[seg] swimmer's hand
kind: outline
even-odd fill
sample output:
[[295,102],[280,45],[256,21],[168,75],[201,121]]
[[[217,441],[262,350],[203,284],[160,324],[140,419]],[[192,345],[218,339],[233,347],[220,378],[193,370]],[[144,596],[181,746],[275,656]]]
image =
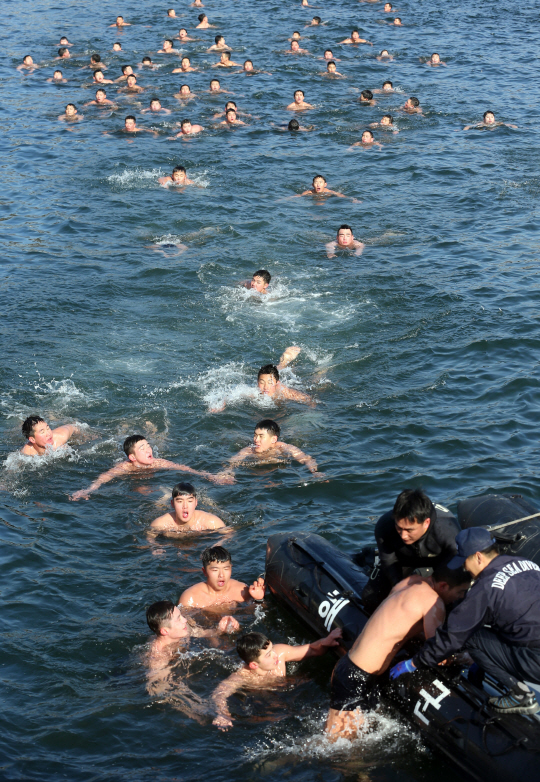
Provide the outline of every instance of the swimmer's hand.
[[231,485],[235,483],[234,475],[230,472],[224,471],[212,476],[211,480],[219,485]]
[[222,715],[217,715],[219,716],[215,717],[212,724],[217,726],[221,730],[226,730],[231,727],[233,727],[233,723],[231,719]]
[[284,368],[290,364],[298,355],[301,351],[301,347],[297,346],[290,346],[285,350],[280,358],[279,364],[277,365],[277,369],[280,370]]
[[[323,472],[316,471],[312,472],[313,477],[321,479],[327,478],[324,472]],[[325,481],[328,482],[328,481],[329,480]]]
[[389,676],[391,680],[395,680],[405,673],[411,673],[415,671],[416,667],[413,662],[412,659],[408,659],[399,663],[391,668]]
[[224,633],[232,633],[238,631],[240,628],[240,624],[234,617],[230,616],[225,616],[218,622],[218,628],[219,632]]
[[261,601],[264,599],[265,591],[265,583],[263,578],[259,577],[249,588],[249,593],[253,600],[257,601]]
[[224,400],[221,405],[211,408],[207,409],[209,413],[217,413],[221,412],[225,409],[226,405],[226,401]]
[[79,501],[77,500],[83,499],[88,500],[90,495],[90,491],[86,490],[79,490],[70,496],[69,499],[72,501]]
[[310,644],[310,655],[322,655],[330,648],[339,646],[339,640],[342,636],[342,632],[341,628],[335,628],[327,637],[319,639],[316,641]]

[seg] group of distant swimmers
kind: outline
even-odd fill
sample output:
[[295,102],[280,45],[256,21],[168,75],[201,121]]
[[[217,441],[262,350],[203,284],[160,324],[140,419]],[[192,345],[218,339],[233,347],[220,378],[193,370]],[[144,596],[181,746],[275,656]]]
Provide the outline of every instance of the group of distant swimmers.
[[[456,537],[456,528],[445,526],[431,502],[422,492],[407,490],[398,497],[392,513],[381,517],[376,528],[377,543],[387,572],[368,624],[347,655],[337,664],[332,679],[331,705],[326,728],[329,738],[353,738],[364,723],[362,713],[376,702],[376,680],[388,669],[395,654],[411,636],[423,632],[432,651],[440,640],[436,632],[446,618],[445,607],[464,597],[474,579],[498,556],[486,535]],[[219,545],[208,548],[202,554],[204,580],[183,591],[177,605],[167,599],[155,602],[146,610],[147,624],[155,636],[149,657],[149,691],[162,694],[170,687],[169,664],[179,645],[193,636],[212,636],[240,631],[239,622],[231,615],[223,616],[214,628],[204,629],[183,614],[181,608],[222,612],[222,606],[264,600],[265,580],[259,576],[249,585],[231,578],[232,560],[229,552]],[[152,446],[142,434],[131,435],[122,443],[126,459],[97,477],[88,487],[72,494],[70,500],[87,499],[104,484],[123,476],[154,470],[173,470],[190,473],[218,484],[233,484],[235,471],[243,463],[278,463],[293,458],[306,467],[316,477],[323,477],[314,458],[280,439],[280,426],[274,421],[266,418],[256,424],[252,444],[240,450],[221,472],[214,474],[154,456]],[[286,663],[321,655],[340,644],[341,629],[335,629],[323,638],[305,645],[274,644],[261,633],[246,633],[237,640],[237,650],[243,665],[216,688],[211,697],[215,726],[226,731],[234,723],[227,701],[240,688],[260,687],[286,675]],[[152,521],[146,535],[153,547],[157,537],[209,531],[232,532],[218,516],[198,509],[197,490],[191,483],[180,482],[172,489],[171,510]],[[30,458],[63,447],[81,429],[73,424],[52,429],[40,415],[31,415],[21,426],[27,441],[21,452]],[[309,395],[283,385],[279,372],[299,356],[300,347],[292,346],[286,349],[277,365],[267,364],[258,371],[257,384],[260,394],[315,406],[315,400]],[[516,684],[509,704],[497,698],[494,709],[533,714],[538,709],[533,695]],[[340,225],[335,239],[326,244],[327,258],[333,258],[339,248],[360,255],[365,245],[354,237],[350,225]],[[262,268],[241,285],[261,295],[267,295],[272,275]],[[194,184],[183,166],[175,166],[171,175],[159,178],[159,185],[183,187]],[[316,174],[311,188],[297,195],[348,197],[327,187],[326,178]],[[116,82],[125,81],[127,95],[142,92],[131,66],[123,66],[122,75]],[[222,34],[207,51],[221,53],[220,66],[235,66]],[[91,55],[89,66],[97,84],[113,84],[102,75],[106,67],[98,54]],[[423,654],[392,667],[391,678],[415,671]],[[242,124],[236,104],[231,101],[226,104],[223,125]],[[436,566],[430,576],[414,575],[412,566],[422,562],[422,546],[426,547],[426,563]],[[101,86],[87,105],[117,107]],[[305,101],[303,90],[297,90],[288,110],[304,111],[314,107]],[[324,51],[327,69],[323,75],[341,77],[331,50]],[[200,133],[203,127],[183,119],[179,137]],[[418,98],[410,96],[402,108],[405,112],[423,114]],[[389,113],[370,126],[398,132]],[[488,110],[479,124],[464,129],[501,125]],[[73,103],[68,105],[61,119],[74,121],[82,119]],[[125,129],[129,134],[148,129],[138,127],[134,115],[125,118]],[[355,30],[341,44],[371,44]],[[61,38],[58,59],[70,59],[70,41]],[[156,97],[144,112],[169,114]],[[376,142],[369,129],[355,145],[373,146]],[[18,69],[32,72],[38,67],[28,54]],[[290,53],[307,53],[299,47],[300,32],[294,31]],[[375,106],[373,91],[362,90],[360,103]],[[166,39],[160,54],[177,53],[172,40]],[[185,101],[194,96],[184,84],[176,97]],[[430,66],[446,65],[435,52],[425,63]],[[193,71],[189,58],[184,57],[177,72]],[[209,92],[228,92],[213,78]],[[385,81],[379,94],[393,93],[393,82]],[[58,69],[49,81],[60,83],[67,81]],[[196,30],[212,27],[203,13]],[[388,50],[381,50],[378,61],[393,61]],[[226,398],[209,413],[223,412],[228,402]],[[297,120],[290,120],[288,130],[304,130]],[[120,15],[111,27],[130,27]],[[178,37],[182,42],[193,40],[182,27]],[[244,72],[255,73],[251,59],[243,64]],[[139,67],[154,67],[150,57],[145,56]],[[322,19],[316,16],[308,26],[322,25]],[[394,11],[390,3],[384,4],[385,14]],[[203,7],[202,0],[194,0],[191,7]],[[175,9],[167,9],[168,18],[175,18]],[[115,42],[113,51],[122,51],[121,43]],[[399,16],[391,24],[402,26]],[[475,659],[474,643],[470,655]]]

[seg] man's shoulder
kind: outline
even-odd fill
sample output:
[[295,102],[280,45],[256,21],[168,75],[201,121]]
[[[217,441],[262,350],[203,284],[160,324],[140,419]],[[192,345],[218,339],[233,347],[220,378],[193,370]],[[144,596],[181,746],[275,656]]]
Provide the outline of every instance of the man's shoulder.
[[210,599],[205,590],[206,584],[205,582],[200,582],[193,585],[185,590],[180,597],[179,604],[186,606],[202,607],[210,603]]
[[33,446],[27,443],[21,450],[21,453],[25,455],[31,456],[35,456],[36,452]]
[[213,514],[203,511],[197,511],[198,517],[198,521],[205,525],[208,525],[208,527],[213,528],[225,526],[224,522],[217,516]]
[[174,528],[176,524],[174,516],[169,512],[153,520],[150,526],[154,529],[170,529]]

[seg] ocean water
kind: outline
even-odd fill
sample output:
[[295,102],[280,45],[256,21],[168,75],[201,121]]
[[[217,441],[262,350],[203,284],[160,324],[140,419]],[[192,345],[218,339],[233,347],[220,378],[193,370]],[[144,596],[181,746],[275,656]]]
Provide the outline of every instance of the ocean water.
[[[7,780],[183,780],[235,780],[455,782],[460,778],[446,760],[431,751],[395,714],[374,715],[370,733],[357,743],[329,747],[322,736],[333,658],[302,664],[282,690],[233,698],[236,727],[226,735],[213,728],[206,698],[237,663],[230,640],[196,640],[175,659],[167,697],[148,695],[144,662],[149,642],[144,610],[154,599],[175,598],[200,576],[200,552],[220,535],[166,541],[154,556],[144,534],[152,519],[164,512],[177,474],[162,472],[108,483],[86,503],[67,499],[122,457],[121,443],[129,433],[145,433],[159,455],[214,473],[251,438],[255,422],[270,415],[281,424],[283,438],[315,457],[328,481],[316,480],[298,463],[240,470],[232,487],[197,481],[201,507],[217,513],[235,529],[228,541],[236,577],[248,581],[264,570],[265,539],[273,532],[307,528],[350,550],[371,541],[374,523],[404,487],[422,486],[433,499],[453,508],[461,498],[489,491],[520,493],[535,504],[538,494],[539,294],[537,53],[539,2],[399,2],[402,29],[387,25],[381,3],[326,0],[304,9],[297,0],[207,0],[205,11],[218,30],[196,31],[197,42],[182,45],[198,72],[172,75],[179,59],[156,54],[163,40],[185,25],[192,34],[199,10],[176,4],[176,22],[156,0],[117,4],[5,0],[3,7],[5,54],[0,70],[4,98],[1,116],[1,322],[3,357],[0,367],[2,590],[0,776]],[[88,107],[76,126],[57,121],[68,101],[80,106],[95,96],[85,64],[98,50],[113,77],[148,53],[159,67],[138,77],[146,92],[134,98],[119,94],[113,112]],[[284,375],[285,383],[316,396],[316,408],[266,401],[253,395],[256,371],[294,343],[303,351]],[[85,424],[64,450],[31,461],[20,456],[22,420],[37,411],[53,425]],[[310,634],[269,597],[262,608],[239,610],[242,628],[265,631],[274,641],[305,642]],[[250,57],[265,76],[211,67],[218,57],[205,53],[216,32],[223,32],[237,63]],[[367,246],[360,258],[344,252],[329,260],[323,247],[346,222]],[[349,149],[367,126],[389,111],[396,119],[398,135],[374,131],[383,148]],[[299,87],[315,108],[298,118],[310,132],[283,132],[291,114],[285,108]],[[319,172],[348,199],[296,198]],[[228,130],[212,119],[230,96],[247,115],[247,125]],[[181,163],[198,186],[178,192],[160,187],[156,179]],[[237,286],[261,267],[272,272],[272,293],[264,298]],[[50,85],[59,38],[66,34],[76,57],[60,64],[68,83]],[[463,125],[478,122],[486,108],[517,127],[462,132]],[[390,78],[397,92],[363,108],[357,101],[362,88],[380,88]],[[206,129],[191,140],[168,140],[185,116]],[[331,48],[346,79],[321,78],[325,48]],[[117,133],[128,113],[158,135]],[[162,118],[140,113],[154,94],[173,112]],[[375,46],[339,46],[355,25]],[[28,52],[44,66],[29,76],[14,70]],[[309,55],[283,55],[296,28]],[[419,96],[424,117],[398,111],[408,95]],[[186,82],[198,96],[185,107],[171,96]],[[419,60],[437,50],[448,67],[428,68]],[[215,75],[233,96],[205,93]],[[120,32],[108,27],[120,12],[133,25]],[[374,58],[385,47],[396,59],[385,65]],[[303,29],[316,13],[326,25]],[[217,415],[208,410],[225,398],[228,407]],[[110,52],[115,39],[123,44],[120,56]],[[108,97],[116,100],[117,84],[107,86]]]

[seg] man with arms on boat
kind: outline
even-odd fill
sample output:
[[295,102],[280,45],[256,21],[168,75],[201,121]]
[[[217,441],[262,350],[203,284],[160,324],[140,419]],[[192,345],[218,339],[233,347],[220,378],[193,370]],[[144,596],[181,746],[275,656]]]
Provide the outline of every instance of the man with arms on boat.
[[440,563],[447,561],[456,554],[456,536],[460,529],[457,520],[447,509],[440,505],[434,505],[424,492],[417,489],[406,489],[400,493],[392,510],[380,517],[375,528],[375,534],[381,566],[374,568],[370,580],[363,591],[362,598],[366,610],[373,611],[389,593],[391,588],[419,568],[433,568]]
[[391,671],[391,678],[423,668],[434,666],[458,650],[463,649],[468,652],[481,671],[491,675],[507,688],[506,694],[488,699],[490,704],[499,713],[535,714],[540,708],[535,695],[524,682],[540,683],[540,568],[536,563],[516,555],[501,555],[497,543],[489,531],[482,527],[473,527],[462,531],[456,537],[458,555],[447,564],[457,572],[464,568],[474,578],[474,584],[461,604],[454,609],[445,623],[413,658],[399,663]]

